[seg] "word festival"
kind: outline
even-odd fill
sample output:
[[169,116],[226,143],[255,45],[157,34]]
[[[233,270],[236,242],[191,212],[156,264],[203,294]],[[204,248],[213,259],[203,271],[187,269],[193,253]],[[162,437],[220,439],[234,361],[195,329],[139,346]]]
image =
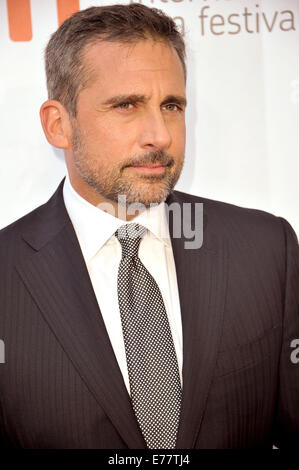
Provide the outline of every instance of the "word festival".
[[[283,32],[296,31],[295,13],[292,10],[286,9],[280,11],[272,9],[265,12],[259,4],[240,6],[238,11],[229,12],[221,10],[221,7],[229,5],[229,0],[129,0],[123,1],[130,3],[135,2],[158,8],[164,6],[177,5],[179,14],[179,8],[189,4],[196,8],[193,15],[199,19],[199,30],[202,36],[214,35],[218,36],[226,34],[233,35],[244,34],[256,34],[266,32],[282,31]],[[13,41],[31,41],[33,37],[33,30],[31,8],[31,4],[30,0],[6,0],[8,20],[9,37]],[[56,0],[58,27],[67,17],[80,10],[80,4],[79,0]],[[182,16],[173,16],[183,36],[185,35],[185,18]]]
[[[295,23],[295,15],[293,11],[287,9],[279,11],[277,10],[268,11],[268,13],[262,10],[259,4],[243,6],[238,12],[220,12],[221,7],[221,3],[228,4],[228,0],[216,1],[209,0],[210,2],[203,0],[203,5],[198,16],[200,21],[200,30],[202,37],[209,34],[216,35],[221,35],[226,34],[235,35],[243,33],[248,34],[257,34],[261,32],[269,32],[280,31],[287,32],[296,30]],[[175,3],[179,6],[181,4],[192,3],[197,6],[199,2],[198,0],[139,0],[139,4],[141,3],[157,7],[167,4]],[[180,23],[180,28],[184,34],[185,29],[185,25]],[[179,19],[185,21],[180,16],[173,19]],[[131,3],[138,1],[136,0],[131,0]],[[219,10],[215,11],[216,6]]]
[[219,13],[215,14],[209,5],[204,5],[201,9],[199,17],[200,23],[201,35],[209,34],[218,35],[228,34],[233,35],[243,33],[256,34],[262,32],[272,32],[280,30],[284,32],[296,30],[295,23],[295,17],[294,12],[290,10],[263,12],[258,4],[255,5],[255,11],[245,6],[240,12],[236,12],[225,15]]

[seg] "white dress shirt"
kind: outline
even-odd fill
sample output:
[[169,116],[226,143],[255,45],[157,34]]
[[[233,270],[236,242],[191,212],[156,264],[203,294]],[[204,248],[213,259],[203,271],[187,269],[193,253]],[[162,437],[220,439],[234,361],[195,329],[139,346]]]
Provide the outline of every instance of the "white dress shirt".
[[[127,389],[130,394],[129,381],[118,301],[117,290],[117,283],[118,269],[121,258],[121,246],[114,234],[121,225],[128,223],[96,207],[80,196],[73,188],[67,174],[63,189],[63,195],[66,208],[75,230],[104,322],[111,343]],[[164,201],[154,208],[148,209],[135,217],[134,222],[139,223],[148,229],[141,242],[139,250],[139,258],[157,282],[163,298],[168,318],[176,352],[181,382],[182,385],[182,334],[181,315],[175,265],[165,212]]]

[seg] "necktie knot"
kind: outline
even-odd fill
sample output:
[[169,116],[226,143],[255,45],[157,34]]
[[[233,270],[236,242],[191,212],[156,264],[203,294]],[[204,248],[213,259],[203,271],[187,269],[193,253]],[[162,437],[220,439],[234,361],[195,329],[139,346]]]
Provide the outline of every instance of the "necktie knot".
[[136,223],[132,223],[130,224],[126,224],[121,226],[115,233],[116,238],[118,239],[121,245],[122,249],[122,257],[137,257],[140,244],[141,240],[146,232],[146,228]]

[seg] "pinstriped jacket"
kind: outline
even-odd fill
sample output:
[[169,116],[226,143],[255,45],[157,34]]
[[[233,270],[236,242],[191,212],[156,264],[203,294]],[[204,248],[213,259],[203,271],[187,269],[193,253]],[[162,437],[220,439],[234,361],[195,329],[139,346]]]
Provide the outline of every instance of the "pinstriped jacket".
[[[291,342],[299,337],[299,248],[295,233],[287,221],[262,211],[247,209],[174,191],[167,199],[167,203],[204,203],[203,246],[199,249],[184,249],[184,238],[173,238],[171,223],[170,230],[177,273],[183,329],[183,398],[177,442],[177,449],[210,448],[227,449],[250,448],[271,448],[273,444],[281,448],[293,448],[299,444],[299,363],[291,359]],[[74,229],[64,206],[61,183],[48,202],[0,231],[0,337],[5,343],[5,363],[0,364],[0,447],[25,448],[86,448],[143,449],[146,445],[138,426],[124,382],[105,328]]]

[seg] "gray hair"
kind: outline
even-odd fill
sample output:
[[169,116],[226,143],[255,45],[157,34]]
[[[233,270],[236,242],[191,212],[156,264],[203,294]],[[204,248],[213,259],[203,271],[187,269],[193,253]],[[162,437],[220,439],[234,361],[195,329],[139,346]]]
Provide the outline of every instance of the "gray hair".
[[45,51],[45,60],[48,94],[48,98],[56,100],[63,104],[72,117],[76,117],[76,108],[78,95],[90,82],[92,74],[84,64],[84,54],[86,46],[98,41],[119,42],[130,44],[142,40],[150,38],[164,41],[175,49],[182,64],[186,80],[185,44],[182,36],[178,29],[174,20],[158,9],[145,6],[141,4],[134,3],[129,5],[114,5],[98,7],[93,7],[77,12],[65,21],[51,37]]

